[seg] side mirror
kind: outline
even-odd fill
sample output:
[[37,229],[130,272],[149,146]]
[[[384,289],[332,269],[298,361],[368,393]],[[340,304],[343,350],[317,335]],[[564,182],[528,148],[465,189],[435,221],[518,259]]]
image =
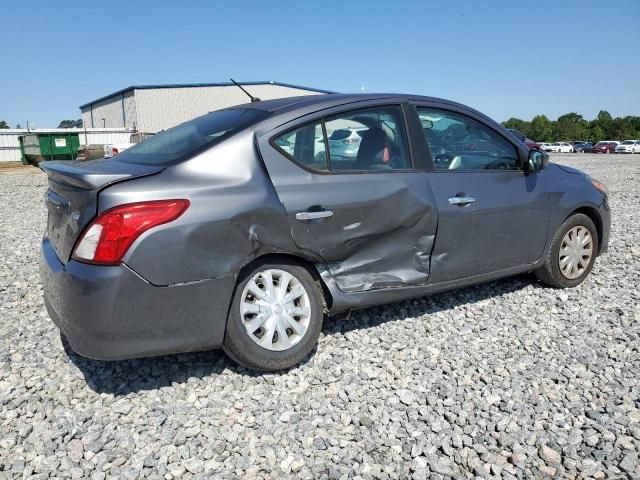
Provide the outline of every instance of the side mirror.
[[543,169],[547,166],[549,159],[549,155],[545,152],[533,149],[529,151],[528,159],[525,167],[526,171],[531,173],[539,171]]

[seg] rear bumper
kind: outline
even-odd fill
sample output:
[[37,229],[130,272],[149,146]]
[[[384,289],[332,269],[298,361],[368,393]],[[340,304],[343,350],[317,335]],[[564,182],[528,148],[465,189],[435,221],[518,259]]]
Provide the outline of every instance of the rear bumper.
[[46,235],[41,245],[40,270],[46,308],[51,318],[66,337],[72,349],[83,356],[101,360],[116,360],[221,347],[224,337],[227,315],[235,280],[233,275],[194,283],[163,287],[153,286],[125,266],[97,266],[71,261],[65,265],[61,263]]

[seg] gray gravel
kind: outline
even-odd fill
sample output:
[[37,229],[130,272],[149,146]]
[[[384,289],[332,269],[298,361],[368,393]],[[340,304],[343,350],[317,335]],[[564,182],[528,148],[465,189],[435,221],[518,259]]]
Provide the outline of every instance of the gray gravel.
[[303,366],[284,374],[255,375],[237,367],[218,351],[109,363],[89,361],[66,350],[43,308],[37,265],[39,241],[46,222],[42,199],[46,178],[36,170],[0,172],[0,478],[167,478],[445,478],[523,478],[553,476],[572,478],[639,478],[640,424],[640,225],[640,156],[568,155],[554,157],[606,182],[611,190],[613,228],[609,254],[597,260],[593,275],[579,288],[561,291],[541,287],[530,275],[357,312],[348,320],[331,320],[326,324],[315,355]]

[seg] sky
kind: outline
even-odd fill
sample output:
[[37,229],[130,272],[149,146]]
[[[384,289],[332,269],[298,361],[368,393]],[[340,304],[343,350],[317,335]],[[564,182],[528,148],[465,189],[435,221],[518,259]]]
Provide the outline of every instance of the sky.
[[342,92],[396,92],[434,96],[465,103],[501,122],[513,116],[528,119],[539,113],[553,119],[572,111],[592,120],[602,108],[615,116],[640,115],[640,0],[410,0],[237,1],[147,1],[63,1],[31,0],[27,2],[3,2],[0,15],[0,39],[2,63],[0,70],[0,119],[14,126],[28,122],[40,128],[57,126],[60,120],[81,118],[78,106],[130,85],[221,82],[231,77],[241,81],[270,80]]

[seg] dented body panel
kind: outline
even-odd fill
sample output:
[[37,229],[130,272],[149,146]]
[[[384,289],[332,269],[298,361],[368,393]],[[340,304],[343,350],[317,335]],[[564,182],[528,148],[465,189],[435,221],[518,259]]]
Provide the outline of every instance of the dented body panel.
[[[261,143],[262,155],[280,200],[285,208],[293,239],[297,247],[324,264],[339,288],[344,292],[363,291],[380,288],[426,284],[429,274],[431,253],[437,225],[437,211],[425,172],[396,172],[392,174],[360,174],[318,175],[305,171],[285,158],[270,145]],[[297,211],[333,211],[331,218],[306,221],[295,219]]]

